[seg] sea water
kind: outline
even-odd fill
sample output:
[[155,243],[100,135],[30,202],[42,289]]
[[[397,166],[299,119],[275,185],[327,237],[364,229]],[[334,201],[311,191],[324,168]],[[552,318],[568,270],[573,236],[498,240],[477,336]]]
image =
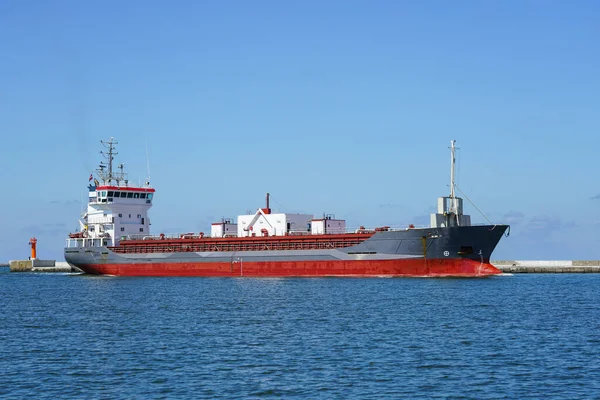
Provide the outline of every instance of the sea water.
[[528,274],[471,279],[371,278],[132,278],[40,273],[9,273],[7,268],[0,269],[0,399],[104,398],[109,399],[189,398],[384,399],[452,398],[495,399],[600,398],[600,274]]

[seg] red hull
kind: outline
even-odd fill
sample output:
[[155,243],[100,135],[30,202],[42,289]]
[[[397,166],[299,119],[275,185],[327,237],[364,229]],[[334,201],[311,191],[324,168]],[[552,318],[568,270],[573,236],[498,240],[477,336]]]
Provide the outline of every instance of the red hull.
[[397,259],[395,260],[311,261],[276,262],[192,263],[142,263],[120,264],[90,264],[78,266],[87,273],[123,276],[179,276],[248,277],[308,277],[331,276],[357,276],[361,277],[394,276],[417,277],[425,276],[442,277],[448,276],[467,277],[473,277],[495,275],[501,274],[500,270],[488,263],[482,263],[468,259]]

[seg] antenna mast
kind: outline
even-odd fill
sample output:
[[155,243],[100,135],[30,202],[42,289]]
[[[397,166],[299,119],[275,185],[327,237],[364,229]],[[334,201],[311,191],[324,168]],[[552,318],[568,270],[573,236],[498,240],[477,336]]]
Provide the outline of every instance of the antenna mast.
[[464,194],[460,188],[456,185],[456,152],[457,148],[455,144],[457,140],[451,140],[451,146],[448,148],[451,150],[450,195],[438,199],[438,208],[437,213],[431,215],[431,227],[449,227],[470,226],[471,224],[470,216],[463,214],[463,199],[456,196],[456,191],[457,189]]
[[451,140],[451,172],[450,189],[451,187],[450,194],[450,198],[454,199],[455,197],[455,164],[456,166],[455,159],[455,144],[456,140]]
[[113,180],[119,180],[114,177],[113,172],[113,166],[114,156],[118,154],[115,150],[116,150],[115,145],[119,143],[112,137],[107,141],[100,141],[108,150],[108,152],[101,151],[100,153],[104,156],[108,163],[108,171],[105,171],[106,166],[103,161],[99,164],[98,175],[102,180],[104,185],[111,185]]

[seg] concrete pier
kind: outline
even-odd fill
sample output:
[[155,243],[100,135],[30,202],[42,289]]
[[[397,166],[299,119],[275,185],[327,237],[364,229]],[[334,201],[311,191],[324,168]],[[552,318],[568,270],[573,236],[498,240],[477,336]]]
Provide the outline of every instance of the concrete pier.
[[497,260],[490,263],[495,266],[503,272],[508,273],[600,273],[600,261],[594,260],[509,260]]
[[9,261],[10,272],[81,272],[73,268],[66,262],[57,262],[54,260],[43,260],[35,259],[33,260],[13,260]]
[[9,262],[10,272],[31,272],[32,270],[32,261],[30,260],[10,260]]

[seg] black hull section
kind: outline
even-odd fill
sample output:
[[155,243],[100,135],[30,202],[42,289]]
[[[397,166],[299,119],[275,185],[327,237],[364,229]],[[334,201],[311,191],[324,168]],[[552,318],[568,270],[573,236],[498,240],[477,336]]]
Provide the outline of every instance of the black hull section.
[[465,258],[488,263],[493,252],[503,235],[508,230],[508,225],[480,225],[476,226],[441,228],[424,228],[395,231],[378,232],[366,241],[357,245],[342,250],[349,254],[395,254],[436,259],[455,258]]

